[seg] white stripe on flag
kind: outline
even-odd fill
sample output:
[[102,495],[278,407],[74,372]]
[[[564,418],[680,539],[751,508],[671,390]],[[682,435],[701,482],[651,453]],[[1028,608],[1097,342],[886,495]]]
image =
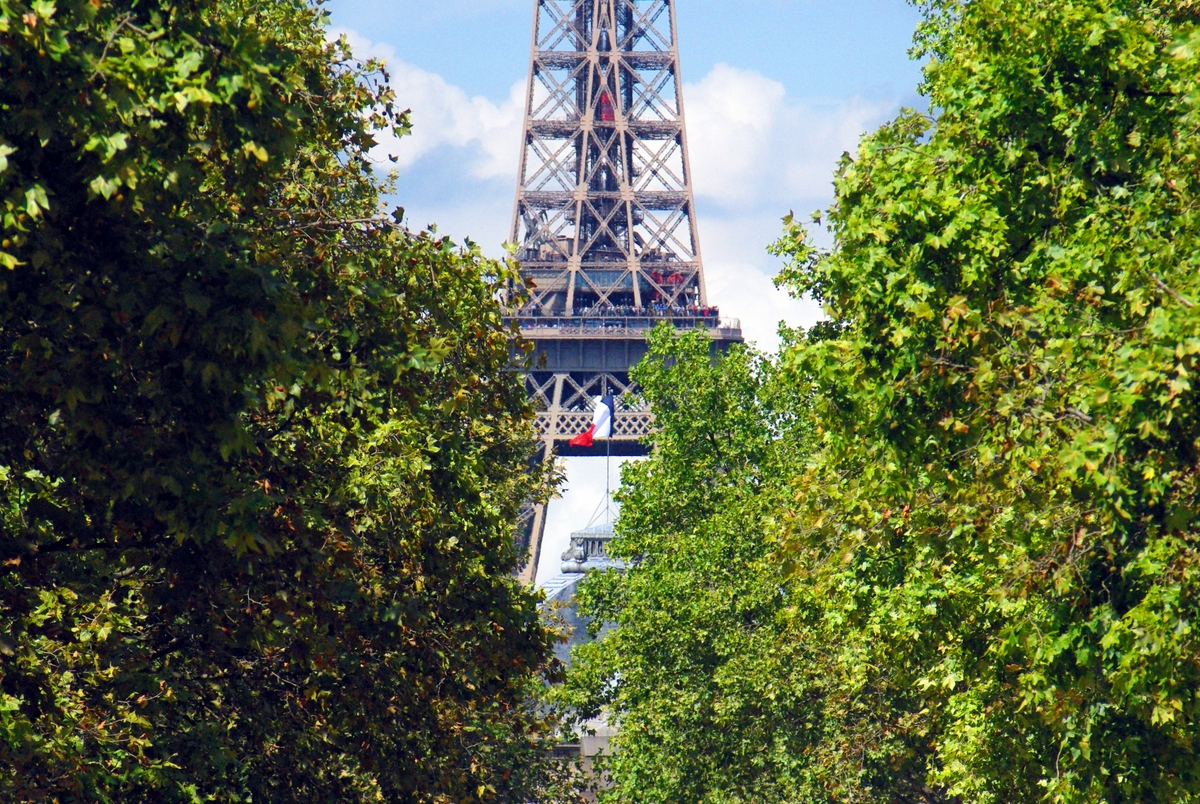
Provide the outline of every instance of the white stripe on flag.
[[593,434],[593,438],[600,439],[608,439],[611,434],[613,410],[609,408],[611,397],[597,397],[595,400],[595,408],[593,418],[593,423],[595,430]]

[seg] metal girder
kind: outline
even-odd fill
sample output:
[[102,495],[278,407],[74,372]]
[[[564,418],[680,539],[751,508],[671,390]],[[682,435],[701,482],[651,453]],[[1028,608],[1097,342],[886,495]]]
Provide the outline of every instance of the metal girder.
[[707,307],[696,222],[677,47],[674,0],[535,0],[535,19],[519,178],[511,240],[519,245],[518,259],[524,266],[557,267],[561,276],[550,278],[531,271],[533,302],[541,309],[572,316],[578,309],[597,305]]
[[[518,185],[510,235],[531,297],[510,315],[536,347],[536,359],[525,381],[536,409],[542,461],[557,455],[644,455],[653,424],[653,414],[641,404],[628,372],[646,354],[646,332],[665,320],[679,329],[703,328],[712,340],[714,352],[742,340],[739,322],[724,319],[708,304],[696,219],[677,44],[675,0],[536,0]],[[590,425],[595,398],[609,392],[616,396],[613,434],[606,444],[588,449],[569,447],[569,441]],[[521,532],[529,556],[520,576],[530,584],[536,576],[545,523],[545,506],[528,506],[522,515]]]

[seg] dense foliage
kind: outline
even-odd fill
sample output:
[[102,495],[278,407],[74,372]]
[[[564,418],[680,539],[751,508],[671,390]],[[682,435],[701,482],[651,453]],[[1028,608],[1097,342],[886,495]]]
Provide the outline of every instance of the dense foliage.
[[380,214],[381,186],[367,157],[379,128],[406,129],[377,65],[356,63],[344,44],[327,42],[323,13],[303,0],[35,0],[0,0],[0,750],[0,800],[16,802],[270,802],[527,800],[543,755],[544,717],[527,703],[548,659],[534,597],[513,580],[512,523],[532,487],[526,468],[533,433],[522,388],[509,370],[511,339],[494,298],[509,269],[429,233],[411,234]]
[[615,784],[605,794],[618,801],[710,802],[714,791],[736,791],[743,801],[778,801],[786,797],[785,780],[798,752],[792,721],[802,713],[793,690],[802,688],[808,665],[784,640],[778,617],[785,606],[785,572],[761,536],[766,520],[789,499],[785,478],[797,471],[796,458],[811,439],[808,420],[788,413],[790,402],[770,363],[737,346],[722,361],[711,361],[709,337],[700,330],[677,338],[669,328],[659,328],[650,338],[650,356],[634,373],[657,417],[651,457],[625,467],[619,532],[610,553],[637,566],[627,573],[596,574],[584,581],[579,604],[595,620],[617,626],[598,641],[575,649],[569,683],[560,694],[584,717],[604,709],[619,718],[618,750],[604,769]]
[[[925,88],[935,116],[907,112],[869,137],[840,167],[828,222],[836,245],[826,254],[809,247],[803,227],[793,221],[778,249],[792,259],[781,281],[824,302],[829,324],[786,347],[771,375],[790,390],[790,403],[758,390],[716,411],[697,405],[695,421],[668,424],[663,437],[695,451],[695,458],[661,456],[636,475],[620,528],[633,570],[593,584],[599,611],[617,619],[620,649],[584,665],[579,701],[607,702],[623,727],[614,801],[1177,802],[1200,801],[1200,651],[1195,624],[1200,607],[1200,419],[1195,376],[1200,348],[1200,7],[1175,0],[938,0],[926,4],[917,49],[929,59]],[[793,437],[771,420],[780,409],[812,422],[812,441],[799,446],[787,493],[752,482],[767,460],[729,488],[705,451],[705,434],[766,405],[763,420],[732,431],[745,454]],[[752,699],[735,682],[760,678],[761,732],[739,728],[738,714]],[[651,729],[667,748],[652,754],[662,768],[638,798]],[[718,511],[699,508],[674,485],[689,482],[728,504]],[[789,566],[785,604],[771,601],[772,555]],[[695,789],[673,782],[696,767],[692,744],[712,755]],[[701,388],[718,381],[720,369],[691,368]],[[699,666],[704,688],[668,670]],[[626,626],[655,615],[659,630]],[[657,655],[669,672],[649,672]],[[775,648],[753,644],[763,632]]]

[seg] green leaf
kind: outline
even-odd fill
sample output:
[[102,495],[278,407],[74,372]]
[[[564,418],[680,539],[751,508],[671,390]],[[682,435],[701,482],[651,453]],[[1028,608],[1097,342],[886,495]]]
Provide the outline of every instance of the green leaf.
[[106,200],[111,199],[117,192],[120,188],[120,183],[103,176],[96,176],[89,184],[89,188],[94,195],[102,197]]
[[252,155],[261,162],[265,163],[269,161],[269,155],[266,149],[252,141],[248,141],[243,146],[244,152],[248,155]]
[[43,212],[49,210],[49,202],[45,188],[39,184],[35,184],[25,190],[25,209],[28,215],[32,218],[39,218]]

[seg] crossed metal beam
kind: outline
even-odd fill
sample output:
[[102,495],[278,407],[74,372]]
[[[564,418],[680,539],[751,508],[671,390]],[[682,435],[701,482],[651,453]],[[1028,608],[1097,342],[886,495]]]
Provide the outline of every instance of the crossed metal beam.
[[641,307],[657,304],[682,307],[708,305],[695,217],[677,45],[674,0],[537,0],[517,196],[511,232],[525,276],[533,282],[532,300],[540,309],[570,316],[577,308],[608,304]]

